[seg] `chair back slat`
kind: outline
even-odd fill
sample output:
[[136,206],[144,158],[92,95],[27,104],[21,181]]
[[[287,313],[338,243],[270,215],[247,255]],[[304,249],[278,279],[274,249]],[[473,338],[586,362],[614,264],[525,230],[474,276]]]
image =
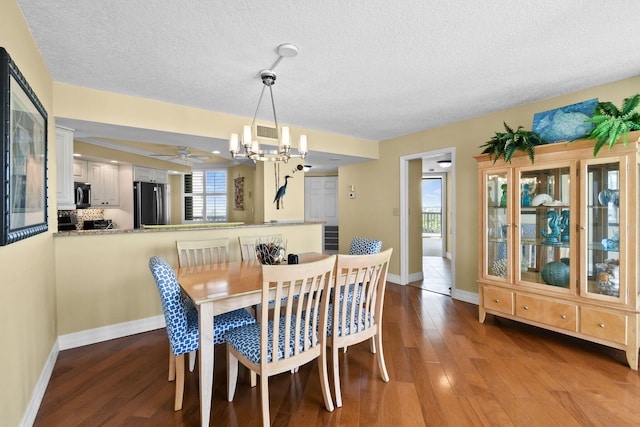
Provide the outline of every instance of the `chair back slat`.
[[176,241],[176,245],[178,253],[179,265],[181,267],[207,265],[226,262],[229,261],[229,238],[219,238],[217,239],[191,241]]
[[241,260],[256,260],[256,242],[260,240],[264,242],[281,241],[283,240],[282,234],[272,234],[274,235],[251,236],[238,236],[241,253]]
[[[318,356],[323,348],[326,335],[326,316],[328,305],[328,298],[321,298],[331,290],[335,265],[335,255],[319,261],[294,265],[262,265],[263,277],[262,306],[268,308],[270,301],[274,309],[263,309],[261,315],[261,363],[265,369],[268,359],[268,353],[272,355],[269,372],[283,372],[301,365]],[[268,330],[270,323],[273,329],[272,341],[268,342]]]

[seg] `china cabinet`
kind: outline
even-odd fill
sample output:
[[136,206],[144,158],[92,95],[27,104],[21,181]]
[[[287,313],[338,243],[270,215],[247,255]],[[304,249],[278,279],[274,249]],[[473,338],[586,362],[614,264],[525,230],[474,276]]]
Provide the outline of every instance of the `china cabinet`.
[[486,155],[478,155],[480,216],[479,233],[479,321],[484,322],[487,313],[515,320],[624,350],[631,369],[638,369],[639,331],[638,266],[640,262],[638,250],[639,200],[640,132],[632,132],[626,147],[621,141],[611,149],[605,148],[594,158],[593,153],[594,141],[582,140],[568,144],[563,142],[536,147],[535,164],[525,155],[515,155],[510,163],[494,162]]

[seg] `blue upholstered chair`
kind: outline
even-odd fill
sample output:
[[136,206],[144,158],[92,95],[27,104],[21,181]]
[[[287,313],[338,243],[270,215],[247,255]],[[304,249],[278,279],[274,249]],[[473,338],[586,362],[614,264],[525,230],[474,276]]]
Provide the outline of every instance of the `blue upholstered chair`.
[[[149,267],[158,287],[161,302],[166,324],[166,328],[170,344],[169,359],[169,381],[176,380],[176,387],[174,407],[175,411],[181,410],[184,390],[184,355],[197,350],[199,346],[198,313],[192,301],[183,294],[174,271],[163,258],[155,256],[149,260]],[[219,315],[214,317],[214,344],[223,343],[225,334],[228,330],[238,327],[255,323],[255,319],[244,309],[241,309]]]
[[262,304],[265,308],[275,293],[274,310],[262,310],[259,323],[234,329],[226,333],[227,349],[227,360],[228,400],[232,402],[235,392],[237,380],[238,361],[260,376],[261,406],[264,426],[270,426],[268,377],[287,371],[318,358],[318,368],[325,407],[329,412],[334,409],[329,389],[326,356],[326,321],[328,298],[322,298],[332,286],[336,255],[318,261],[294,265],[263,265]]
[[351,242],[349,252],[350,255],[362,255],[369,254],[380,253],[382,246],[382,242],[378,240],[368,238],[360,237],[354,237]]

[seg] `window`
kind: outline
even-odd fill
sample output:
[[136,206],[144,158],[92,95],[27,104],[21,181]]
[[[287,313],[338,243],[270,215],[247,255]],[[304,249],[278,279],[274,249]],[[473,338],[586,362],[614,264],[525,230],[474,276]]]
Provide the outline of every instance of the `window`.
[[184,175],[184,185],[183,189],[184,205],[184,217],[185,221],[203,222],[227,222],[227,170],[194,170],[191,175]]

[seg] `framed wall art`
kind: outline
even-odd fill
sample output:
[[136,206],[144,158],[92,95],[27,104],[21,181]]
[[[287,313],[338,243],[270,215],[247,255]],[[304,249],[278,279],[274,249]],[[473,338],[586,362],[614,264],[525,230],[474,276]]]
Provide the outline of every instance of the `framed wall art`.
[[244,177],[239,177],[234,179],[234,209],[239,210],[244,210]]
[[548,143],[552,143],[560,141],[570,141],[588,135],[593,128],[595,124],[585,121],[593,116],[598,102],[597,97],[590,100],[535,114],[533,122],[533,130],[539,134],[544,142]]
[[3,246],[48,231],[47,203],[47,113],[5,49],[0,47],[0,102],[1,106],[0,117],[2,175],[2,185],[0,189],[1,210],[0,225],[0,245]]

